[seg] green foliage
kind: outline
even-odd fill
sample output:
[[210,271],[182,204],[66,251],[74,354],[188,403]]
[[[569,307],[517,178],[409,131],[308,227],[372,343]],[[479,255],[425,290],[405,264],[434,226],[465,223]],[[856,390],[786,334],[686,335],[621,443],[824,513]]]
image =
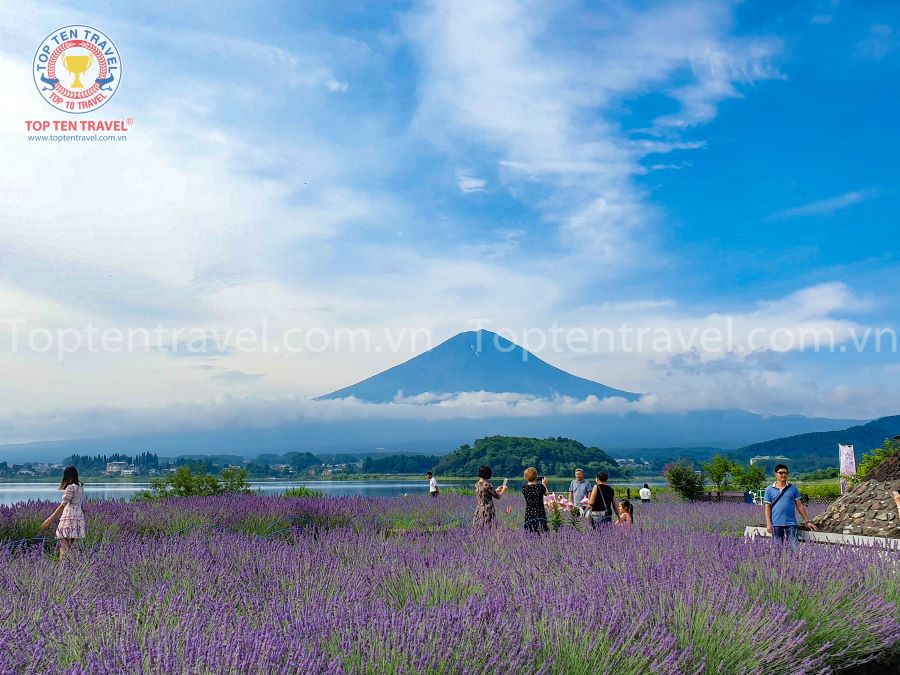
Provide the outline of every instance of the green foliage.
[[694,469],[693,465],[683,461],[679,461],[668,465],[664,468],[664,473],[670,486],[674,492],[684,499],[691,501],[698,499],[703,494],[704,488],[704,479],[703,472],[699,472]]
[[394,573],[383,581],[380,588],[385,600],[397,610],[401,612],[405,607],[423,604],[432,607],[447,603],[463,604],[473,596],[480,596],[484,594],[484,588],[463,572],[449,569],[420,571],[409,569],[404,569]]
[[810,483],[802,482],[797,483],[798,490],[804,495],[812,499],[820,500],[825,499],[834,499],[841,496],[840,483],[838,480],[823,481]]
[[207,473],[204,468],[198,468],[196,472],[187,466],[180,466],[175,472],[160,478],[151,478],[150,483],[150,490],[141,492],[133,496],[132,501],[140,501],[171,497],[206,496],[224,494],[247,494],[253,492],[246,480],[247,472],[244,468],[224,468],[217,477]]
[[413,474],[420,474],[433,469],[440,461],[440,456],[407,454],[397,454],[384,457],[367,457],[363,462],[362,473],[377,474],[381,473],[390,474],[396,473]]
[[551,530],[555,532],[561,528],[563,524],[563,518],[562,513],[558,505],[554,503],[551,507],[548,516],[549,525]]
[[475,495],[475,491],[472,487],[456,486],[441,488],[441,494],[446,495],[473,496]]
[[889,439],[885,439],[884,444],[868,453],[864,454],[857,468],[856,478],[858,482],[866,480],[871,472],[886,460],[900,452],[900,444],[893,440]]
[[534,466],[541,475],[571,476],[576,468],[583,468],[589,476],[605,470],[613,477],[623,477],[628,473],[620,468],[615,459],[599,448],[586,446],[576,441],[560,437],[543,439],[522,437],[494,436],[476,440],[473,447],[466,444],[442,458],[434,470],[437,475],[475,476],[481,464],[491,466],[495,476],[519,477],[527,466]]
[[815,481],[832,479],[840,477],[839,469],[836,467],[828,467],[821,469],[797,474],[793,477],[797,481]]
[[324,493],[304,486],[296,486],[287,489],[282,495],[288,497],[324,497]]
[[301,471],[310,467],[319,465],[323,463],[320,457],[308,452],[290,452],[283,455],[284,463],[288,464],[296,471]]
[[764,469],[757,465],[752,465],[745,467],[735,463],[732,473],[736,485],[745,490],[755,491],[761,488],[767,481],[766,475]]
[[704,470],[715,485],[718,491],[726,490],[730,487],[733,474],[740,468],[736,462],[716,453],[710,461],[702,465]]
[[[125,462],[143,471],[159,468],[159,459],[155,453],[145,452],[133,456],[116,453],[109,455],[88,455],[74,454],[67,457],[62,461],[63,466],[73,465],[77,467],[81,475],[90,475],[104,472],[108,463],[113,462]],[[63,474],[60,469],[59,475]]]

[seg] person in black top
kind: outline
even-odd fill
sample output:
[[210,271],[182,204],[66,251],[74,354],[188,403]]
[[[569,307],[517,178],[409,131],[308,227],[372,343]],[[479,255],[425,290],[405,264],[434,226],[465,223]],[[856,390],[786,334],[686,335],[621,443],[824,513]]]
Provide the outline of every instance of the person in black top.
[[618,513],[619,508],[614,489],[607,484],[608,478],[608,473],[604,472],[599,472],[596,477],[596,484],[593,489],[590,497],[591,507],[591,519],[592,525],[595,529],[605,524],[611,523],[613,513]]
[[529,482],[521,489],[526,502],[525,520],[524,525],[525,529],[534,532],[544,532],[548,531],[547,515],[543,499],[547,494],[547,478],[543,479],[541,483],[537,483],[538,471],[533,467],[529,467],[524,472],[524,477]]

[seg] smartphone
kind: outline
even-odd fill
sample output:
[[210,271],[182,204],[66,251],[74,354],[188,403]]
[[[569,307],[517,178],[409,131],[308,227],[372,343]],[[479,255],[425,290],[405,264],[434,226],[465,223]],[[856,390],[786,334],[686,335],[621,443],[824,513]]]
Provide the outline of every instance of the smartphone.
[[543,482],[545,479],[545,477],[539,475],[537,478],[537,482]]
[[508,478],[504,478],[503,483],[503,487],[506,487],[508,483]]

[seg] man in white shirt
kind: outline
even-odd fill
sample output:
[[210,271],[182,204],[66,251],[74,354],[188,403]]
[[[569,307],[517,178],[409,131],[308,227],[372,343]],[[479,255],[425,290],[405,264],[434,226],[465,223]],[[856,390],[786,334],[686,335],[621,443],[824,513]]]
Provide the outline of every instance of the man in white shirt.
[[652,493],[647,483],[645,483],[643,487],[639,490],[639,494],[640,498],[643,503],[649,503],[652,497]]
[[426,474],[429,480],[429,493],[431,497],[437,497],[439,494],[439,490],[437,482],[433,475],[434,474],[430,471]]

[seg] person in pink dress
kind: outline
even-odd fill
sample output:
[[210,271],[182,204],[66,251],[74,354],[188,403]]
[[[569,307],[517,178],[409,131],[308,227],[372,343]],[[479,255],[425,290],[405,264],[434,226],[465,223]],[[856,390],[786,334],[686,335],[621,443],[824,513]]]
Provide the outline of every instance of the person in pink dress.
[[47,529],[56,518],[60,519],[55,533],[59,543],[60,558],[63,559],[78,539],[85,539],[85,520],[82,508],[84,493],[83,484],[80,482],[76,466],[69,466],[64,469],[63,478],[60,484],[59,489],[64,491],[60,504],[53,513],[41,525],[41,529]]
[[633,525],[633,507],[630,501],[626,499],[621,501],[619,505],[618,520],[616,525],[628,529]]

